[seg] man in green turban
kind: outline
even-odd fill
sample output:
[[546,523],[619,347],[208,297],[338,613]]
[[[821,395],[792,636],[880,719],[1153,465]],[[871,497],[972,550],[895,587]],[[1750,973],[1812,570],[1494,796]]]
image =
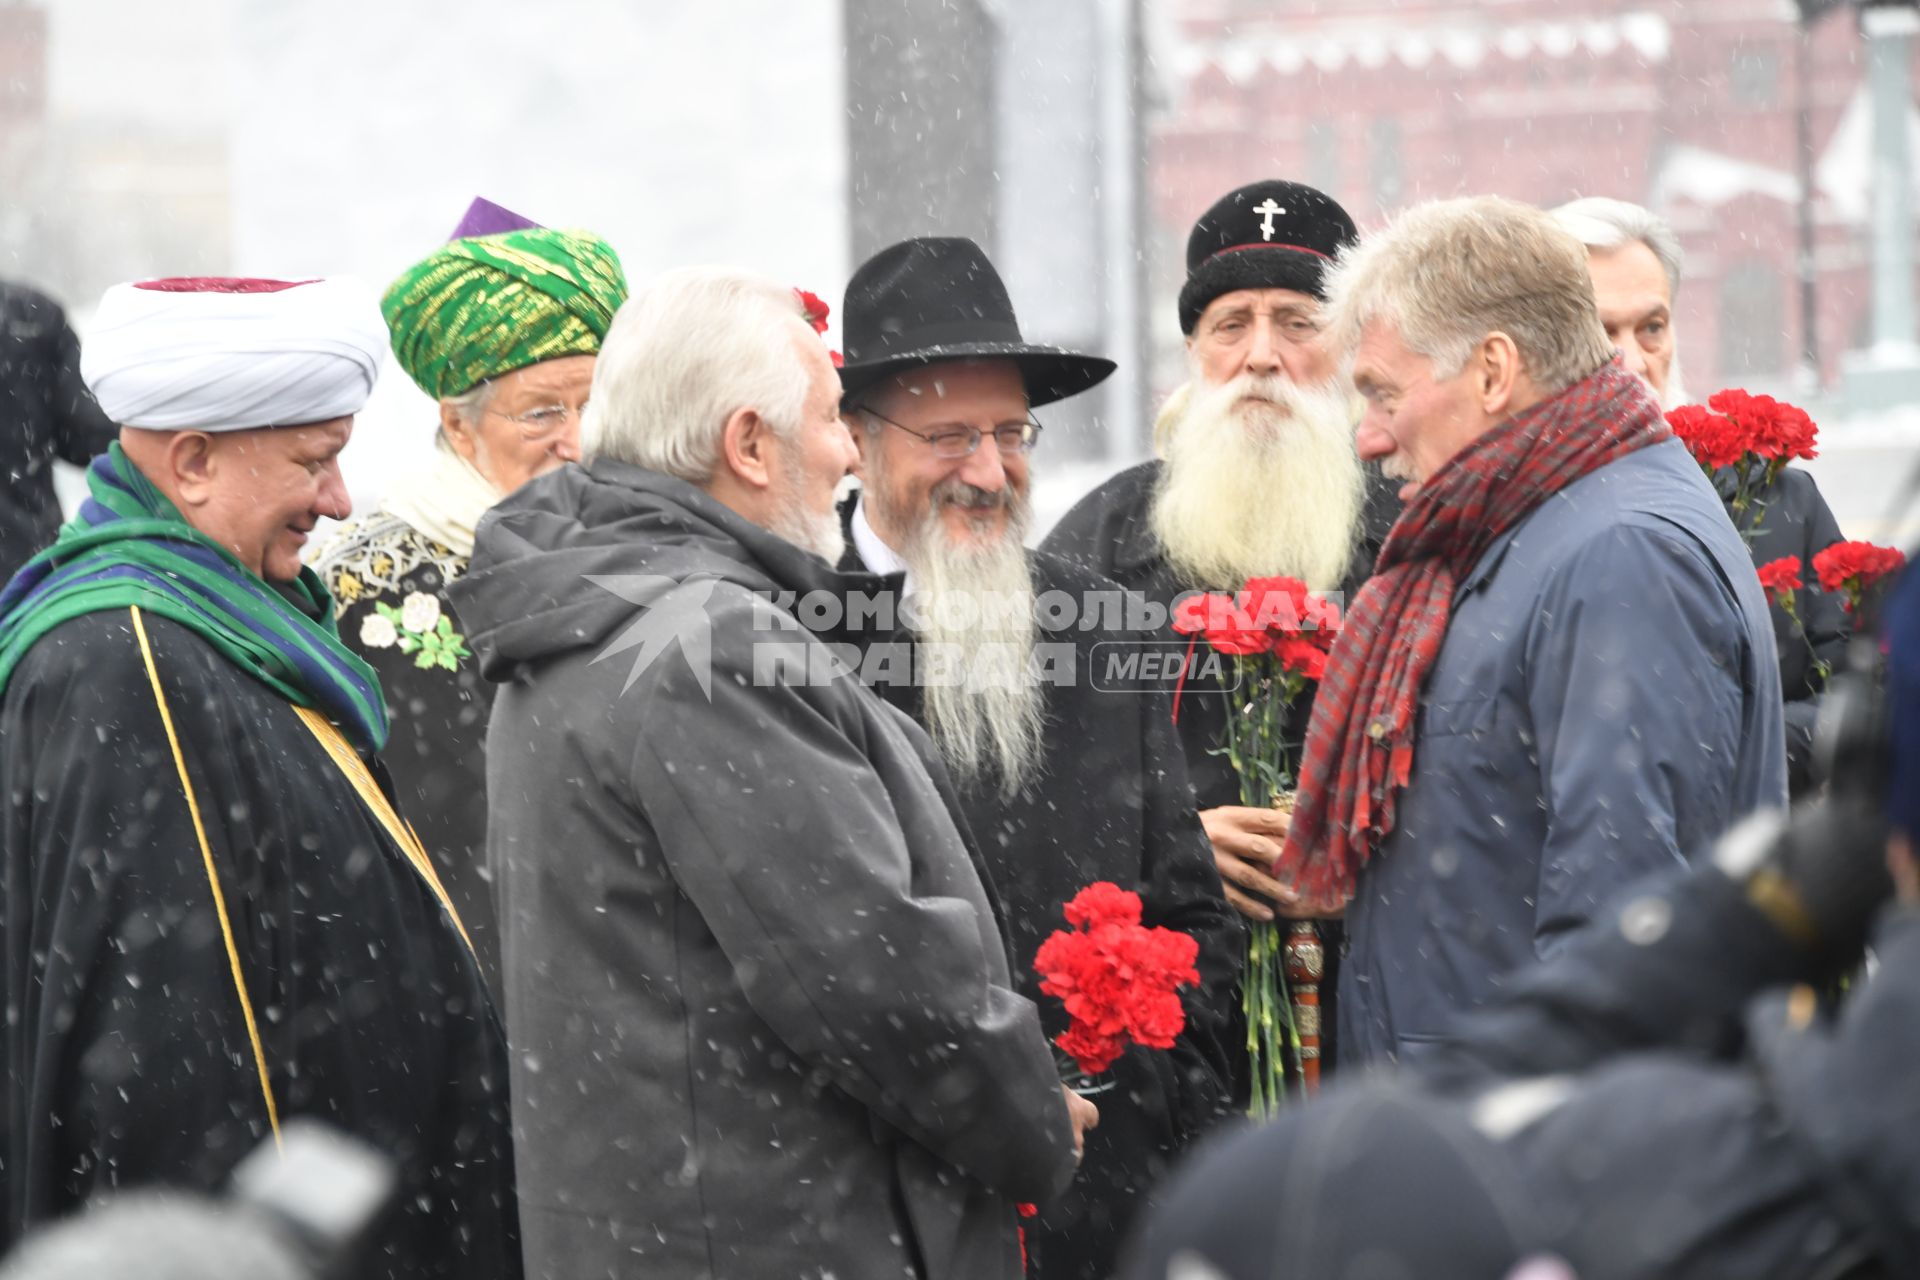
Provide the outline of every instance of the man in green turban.
[[545,228],[483,199],[476,199],[449,241],[395,279],[381,303],[397,363],[440,407],[434,462],[395,482],[376,513],[341,527],[314,559],[339,605],[341,636],[378,672],[388,700],[393,737],[386,758],[406,811],[436,862],[496,992],[499,960],[485,866],[484,741],[492,695],[478,676],[445,587],[466,572],[480,515],[519,485],[579,457],[579,429],[600,345],[628,289],[618,257],[605,241],[588,233]]

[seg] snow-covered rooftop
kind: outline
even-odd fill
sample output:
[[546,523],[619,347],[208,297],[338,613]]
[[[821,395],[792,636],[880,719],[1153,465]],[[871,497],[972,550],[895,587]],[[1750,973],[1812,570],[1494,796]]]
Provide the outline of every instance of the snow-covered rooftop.
[[1459,69],[1474,69],[1493,56],[1518,61],[1539,56],[1561,59],[1580,53],[1606,57],[1624,49],[1646,62],[1664,62],[1671,48],[1671,31],[1665,18],[1651,12],[1635,11],[1591,20],[1505,24],[1476,19],[1456,18],[1390,32],[1375,23],[1316,27],[1311,30],[1242,31],[1220,40],[1190,42],[1176,47],[1173,57],[1176,73],[1187,79],[1216,66],[1239,85],[1268,70],[1288,77],[1310,66],[1325,73],[1351,64],[1373,70],[1392,62],[1412,70],[1425,70],[1438,59]]

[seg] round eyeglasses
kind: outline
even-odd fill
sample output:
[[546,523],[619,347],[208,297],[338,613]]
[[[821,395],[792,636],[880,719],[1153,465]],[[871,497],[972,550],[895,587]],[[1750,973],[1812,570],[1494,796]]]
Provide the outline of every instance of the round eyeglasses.
[[511,414],[489,408],[486,412],[516,424],[523,440],[530,444],[549,442],[562,435],[569,421],[576,421],[583,417],[586,407],[584,403],[576,410],[560,403],[532,408],[519,414]]
[[1002,424],[988,432],[964,424],[952,423],[936,424],[924,429],[911,428],[869,409],[861,410],[879,421],[903,431],[931,445],[936,457],[947,459],[960,459],[974,455],[984,437],[991,435],[1002,454],[1025,455],[1033,449],[1042,430],[1041,424],[1030,419]]

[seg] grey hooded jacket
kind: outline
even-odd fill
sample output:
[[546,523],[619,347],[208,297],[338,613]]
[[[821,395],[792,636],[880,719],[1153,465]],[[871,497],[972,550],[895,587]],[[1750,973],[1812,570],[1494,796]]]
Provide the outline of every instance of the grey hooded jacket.
[[840,599],[865,575],[843,575],[677,479],[603,460],[527,484],[483,521],[471,570],[453,594],[487,676],[500,683],[488,740],[489,861],[497,884],[527,1274],[539,1277],[994,1278],[1021,1274],[1015,1203],[1047,1201],[1072,1179],[1072,1139],[1056,1071],[1034,1007],[1012,989],[1003,935],[944,774],[924,733],[830,661],[831,621],[794,605],[816,587]]

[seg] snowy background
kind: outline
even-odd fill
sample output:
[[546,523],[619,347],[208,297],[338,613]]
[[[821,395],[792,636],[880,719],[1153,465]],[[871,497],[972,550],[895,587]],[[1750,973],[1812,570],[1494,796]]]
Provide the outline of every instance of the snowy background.
[[[1115,183],[1087,67],[1097,51],[1075,16],[1129,8],[1101,0],[864,3],[854,0],[728,0],[708,5],[636,5],[597,0],[289,3],[285,0],[0,0],[0,70],[9,14],[32,8],[43,17],[43,86],[0,100],[0,273],[41,285],[68,304],[82,332],[99,291],[116,280],[155,274],[357,275],[377,289],[444,237],[477,193],[550,224],[587,226],[612,240],[636,285],[670,265],[723,260],[794,281],[836,302],[856,253],[850,190],[873,191],[915,207],[914,174],[850,173],[849,112],[900,133],[905,155],[941,150],[942,88],[965,77],[960,48],[898,36],[898,24],[964,7],[997,43],[990,170],[960,173],[960,192],[983,186],[1009,285],[1039,336],[1100,346],[1117,302],[1089,303],[1068,276],[1112,271],[1084,219]],[[1229,184],[1276,172],[1325,181],[1368,226],[1400,203],[1478,183],[1475,147],[1510,158],[1484,186],[1523,196],[1549,168],[1560,184],[1618,172],[1619,194],[1659,203],[1693,228],[1748,240],[1773,238],[1798,188],[1770,136],[1743,151],[1741,137],[1762,127],[1718,108],[1670,105],[1702,74],[1690,60],[1706,26],[1738,24],[1730,92],[1756,67],[1783,75],[1774,49],[1791,7],[1773,0],[1552,6],[1476,5],[1153,0],[1133,7],[1142,199],[1131,253],[1147,273],[1138,322],[1143,407],[1180,377],[1172,302],[1186,221]],[[1834,384],[1799,393],[1784,372],[1738,382],[1795,396],[1821,421],[1823,456],[1811,466],[1850,536],[1907,541],[1920,535],[1920,507],[1889,510],[1920,455],[1920,408],[1849,414]],[[1822,254],[1842,265],[1828,296],[1843,329],[1864,304],[1857,226],[1866,213],[1866,118],[1855,35],[1828,22],[1814,66]],[[427,456],[434,418],[426,400],[390,365],[345,457],[357,502],[375,503],[390,476]],[[1038,529],[1104,475],[1140,456],[1139,436],[1104,432],[1101,408],[1089,428],[1068,422],[1038,459]],[[1577,100],[1586,114],[1460,134],[1459,155],[1437,155],[1412,141],[1462,75],[1487,87],[1471,118],[1491,121],[1501,102]],[[926,89],[854,107],[849,86],[876,56],[898,58]],[[1417,96],[1383,129],[1370,74]],[[936,229],[956,202],[952,190],[919,200],[917,231]],[[852,14],[896,28],[848,55]],[[1621,165],[1617,135],[1650,134],[1645,166]],[[1683,315],[1700,360],[1727,342]],[[1688,250],[1710,275],[1732,249]],[[1594,128],[1595,112],[1618,110],[1619,129]],[[1407,141],[1386,172],[1381,148]]]

